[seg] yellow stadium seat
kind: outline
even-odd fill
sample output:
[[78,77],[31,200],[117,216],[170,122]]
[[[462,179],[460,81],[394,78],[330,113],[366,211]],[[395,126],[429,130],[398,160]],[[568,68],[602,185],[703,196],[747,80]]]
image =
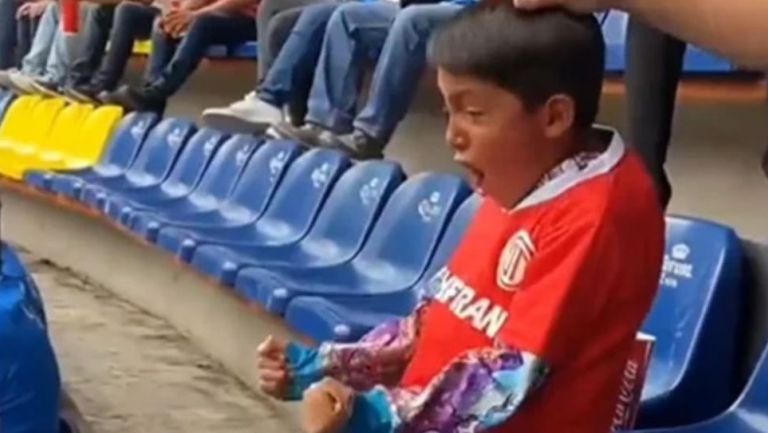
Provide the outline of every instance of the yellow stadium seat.
[[152,51],[152,40],[138,40],[134,42],[133,53],[135,55],[150,55]]
[[81,140],[80,134],[82,126],[86,118],[95,108],[90,104],[72,104],[63,109],[56,118],[44,142],[38,146],[25,152],[15,152],[10,155],[10,159],[2,163],[4,175],[14,179],[21,179],[24,171],[30,168],[42,168],[46,165],[50,165],[61,161],[65,158],[65,154]]
[[45,99],[34,106],[31,116],[25,117],[22,122],[24,130],[23,135],[15,139],[9,141],[10,147],[0,148],[0,173],[7,175],[12,171],[15,164],[14,162],[17,158],[32,155],[45,142],[52,127],[55,119],[65,105],[64,99]]
[[22,96],[15,100],[8,110],[0,127],[0,153],[4,150],[12,147],[14,142],[24,141],[25,136],[32,132],[28,127],[28,119],[31,118],[34,107],[43,99],[39,96]]
[[91,113],[84,122],[78,135],[80,139],[75,147],[71,145],[62,160],[40,168],[52,170],[75,170],[89,167],[98,162],[105,147],[109,142],[123,115],[123,108],[116,106],[102,106]]

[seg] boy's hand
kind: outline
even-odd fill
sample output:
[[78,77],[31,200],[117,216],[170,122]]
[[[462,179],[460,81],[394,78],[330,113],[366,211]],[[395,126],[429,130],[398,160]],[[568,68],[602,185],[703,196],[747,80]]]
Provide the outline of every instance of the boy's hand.
[[327,378],[310,388],[304,393],[302,407],[302,426],[304,433],[339,433],[351,417],[355,392],[344,384],[334,379]]
[[31,1],[23,4],[17,11],[17,20],[23,17],[36,18],[42,15],[50,2],[44,1]]
[[257,365],[260,377],[260,387],[263,392],[277,399],[283,400],[287,398],[290,385],[291,385],[291,373],[287,365],[285,353],[287,345],[285,341],[270,336],[257,348],[257,354],[258,358]]
[[179,38],[187,29],[196,16],[194,12],[188,9],[181,7],[183,8],[173,8],[163,19],[163,25],[166,32],[173,37]]

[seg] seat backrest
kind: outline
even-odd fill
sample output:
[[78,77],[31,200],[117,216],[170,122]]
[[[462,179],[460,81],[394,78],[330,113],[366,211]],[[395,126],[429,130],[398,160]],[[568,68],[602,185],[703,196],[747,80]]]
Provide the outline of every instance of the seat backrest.
[[185,190],[190,191],[195,187],[202,177],[205,171],[222,142],[226,137],[224,133],[219,131],[208,128],[199,129],[189,140],[186,145],[173,169],[164,183],[168,185],[172,185],[176,188],[181,187],[185,188]]
[[[703,335],[704,325],[715,324],[725,335],[719,336],[733,340],[734,323],[728,324],[729,317],[716,317],[733,298],[741,296],[742,284],[742,250],[740,241],[731,228],[700,220],[677,217],[667,217],[666,248],[659,291],[649,315],[646,319],[642,330],[656,338],[649,375],[655,379],[663,378],[668,387],[677,382],[697,347],[710,337]],[[729,354],[720,354],[725,369]],[[737,318],[730,317],[731,323]]]
[[751,377],[747,384],[743,393],[736,402],[734,406],[747,410],[752,413],[757,414],[763,419],[768,413],[768,346],[767,344],[756,365]]
[[469,188],[462,179],[454,175],[429,173],[413,176],[399,187],[390,198],[366,245],[356,259],[366,262],[384,261],[391,264],[397,269],[402,269],[421,274],[425,269],[449,220],[458,206],[469,194]]
[[151,131],[134,163],[127,172],[128,177],[149,175],[157,179],[164,179],[170,171],[189,137],[195,132],[195,126],[191,121],[171,118],[161,122]]
[[19,140],[31,133],[28,127],[30,126],[29,121],[31,118],[34,107],[43,100],[40,96],[34,96],[29,95],[19,97],[12,103],[3,119],[2,125],[0,125],[0,140]]
[[422,279],[427,280],[447,264],[456,249],[462,240],[466,231],[473,219],[482,202],[482,198],[476,194],[471,194],[460,206],[450,221],[447,228],[440,241],[434,255],[431,260],[429,266]]
[[[283,237],[293,237],[302,236],[309,230],[325,200],[338,178],[350,165],[349,159],[338,151],[322,149],[314,149],[303,154],[290,165],[272,200],[262,218],[257,224],[260,228],[269,230],[269,226],[276,223],[275,227],[280,226]],[[261,209],[260,203],[254,203],[256,210]]]
[[101,159],[100,165],[108,165],[126,168],[131,165],[139,152],[149,132],[155,125],[158,121],[158,117],[155,113],[141,112],[136,112],[126,115],[118,125],[114,134],[111,139],[106,152]]
[[385,204],[393,192],[403,181],[405,175],[400,165],[390,161],[369,161],[356,164],[344,173],[333,188],[320,213],[315,224],[306,239],[307,245],[322,245],[332,241],[339,255],[346,255],[356,252],[362,245],[372,229]]
[[55,119],[67,103],[62,99],[57,98],[55,99],[46,99],[37,104],[33,109],[31,118],[28,119],[27,127],[31,130],[27,136],[19,143],[28,146],[38,148],[44,143],[46,138],[51,130]]
[[198,197],[212,197],[219,201],[223,201],[229,196],[241,175],[244,168],[254,152],[260,147],[261,143],[257,138],[243,134],[237,134],[222,144],[213,158],[193,194]]
[[69,154],[72,158],[76,158],[88,163],[92,163],[98,160],[101,156],[107,144],[119,126],[119,122],[123,114],[123,108],[115,106],[102,106],[97,109],[86,118],[80,131],[80,136],[79,145],[75,146]]
[[12,92],[0,90],[0,125],[7,111],[11,104],[14,100],[14,96],[15,96]]
[[79,131],[86,117],[94,110],[94,106],[89,104],[71,104],[62,110],[57,116],[44,143],[39,148],[40,151],[50,151],[63,152],[72,147],[73,143],[77,143],[80,138]]
[[265,143],[253,154],[245,167],[241,176],[224,205],[238,209],[248,209],[254,213],[260,214],[265,210],[277,186],[280,182],[287,168],[300,153],[300,148],[296,143],[286,140],[270,140]]

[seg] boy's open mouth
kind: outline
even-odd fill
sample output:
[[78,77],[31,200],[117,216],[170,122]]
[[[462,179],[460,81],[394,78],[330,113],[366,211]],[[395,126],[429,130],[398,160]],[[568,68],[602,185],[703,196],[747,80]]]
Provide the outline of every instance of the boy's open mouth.
[[470,184],[476,189],[481,189],[484,177],[484,173],[470,164],[462,160],[456,156],[455,161],[460,164],[464,167],[468,174]]

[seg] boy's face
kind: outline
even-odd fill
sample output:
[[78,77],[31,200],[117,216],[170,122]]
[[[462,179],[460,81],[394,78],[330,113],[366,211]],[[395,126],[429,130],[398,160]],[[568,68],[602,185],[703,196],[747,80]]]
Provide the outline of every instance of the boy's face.
[[521,100],[513,94],[493,84],[468,76],[454,75],[439,68],[438,73],[438,83],[447,107],[448,123],[445,139],[454,151],[454,160],[466,168],[475,187],[504,205],[512,207],[527,194],[533,186],[551,167],[547,157],[551,155],[551,146],[554,136],[565,132],[559,124],[553,129],[551,107],[547,104],[539,109],[531,111],[526,110]]

